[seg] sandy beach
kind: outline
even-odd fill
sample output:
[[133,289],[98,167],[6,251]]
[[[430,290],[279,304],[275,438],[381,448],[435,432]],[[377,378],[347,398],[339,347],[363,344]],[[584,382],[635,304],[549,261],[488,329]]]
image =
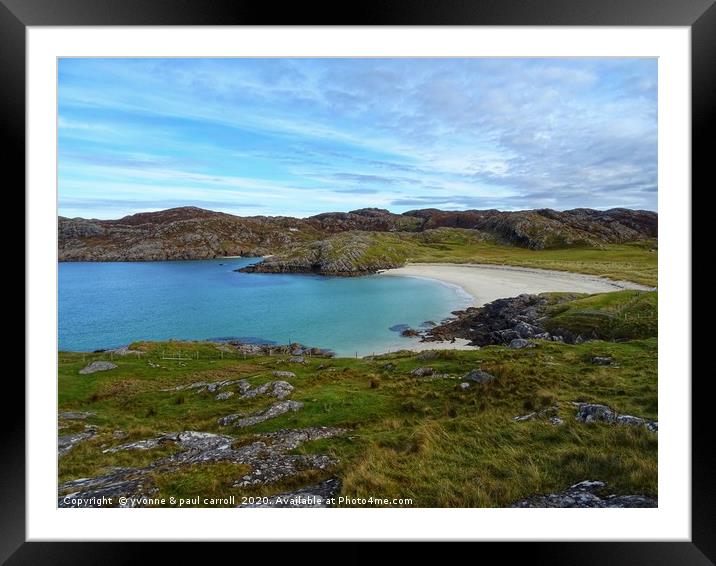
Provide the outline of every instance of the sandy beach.
[[597,293],[630,289],[651,290],[649,287],[626,281],[613,281],[602,277],[567,272],[518,267],[480,264],[422,263],[420,264],[408,264],[404,267],[383,271],[380,276],[402,276],[427,278],[458,286],[473,298],[473,306],[479,306],[497,299],[516,296],[523,293],[566,292]]

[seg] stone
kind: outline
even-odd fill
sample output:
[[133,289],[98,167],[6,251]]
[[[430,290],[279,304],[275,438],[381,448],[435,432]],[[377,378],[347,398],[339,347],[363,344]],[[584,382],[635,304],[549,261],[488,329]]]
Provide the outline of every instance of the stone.
[[459,388],[462,390],[466,390],[470,388],[470,383],[464,382],[463,382],[459,384]]
[[419,377],[424,377],[433,375],[434,371],[434,369],[430,367],[420,367],[415,369],[410,372],[412,376]]
[[225,391],[227,392],[222,392],[216,395],[215,398],[217,400],[225,400],[233,396],[235,392],[231,391]]
[[284,379],[295,378],[296,376],[297,375],[293,372],[289,371],[273,371],[272,374],[274,377],[278,377]]
[[600,422],[614,422],[618,416],[612,409],[605,405],[587,403],[583,403],[578,406],[576,418],[577,421],[585,423]]
[[547,340],[551,340],[552,338],[551,334],[547,332],[543,332],[541,333],[536,334],[532,337],[535,339]]
[[613,359],[614,358],[610,357],[595,356],[591,358],[591,362],[596,365],[604,365],[602,366],[610,365],[613,363]]
[[605,482],[587,480],[573,485],[563,491],[544,495],[534,495],[513,503],[510,507],[517,508],[627,508],[632,507],[651,508],[659,506],[657,499],[644,495],[610,495],[601,497],[595,493],[606,488]]
[[271,381],[255,388],[246,390],[241,397],[244,398],[252,398],[261,395],[272,396],[282,400],[293,392],[294,388],[291,384],[285,381]]
[[307,362],[303,356],[293,356],[289,358],[288,362],[291,363],[298,363],[303,364]]
[[535,327],[525,322],[520,322],[513,327],[513,331],[517,333],[522,339],[530,338],[534,337],[535,333]]
[[629,426],[644,426],[651,432],[658,432],[658,422],[635,416],[619,414],[608,406],[597,404],[582,403],[578,404],[578,408],[576,416],[576,420],[584,423],[603,422]]
[[518,338],[512,340],[509,344],[509,348],[514,349],[534,348],[535,344],[525,339]]
[[400,333],[400,335],[406,337],[412,337],[419,336],[420,332],[412,328],[408,328],[404,330]]
[[279,416],[290,411],[298,411],[303,407],[303,403],[291,400],[277,402],[264,410],[249,416],[244,416],[240,414],[229,415],[218,420],[218,424],[222,426],[226,426],[230,424],[237,428],[241,428],[254,425]]
[[[141,468],[116,468],[104,475],[67,482],[59,486],[60,497],[58,503],[61,507],[96,506],[95,500],[103,496],[115,498],[113,506],[118,506],[118,497],[135,498],[127,506],[144,506],[139,498],[157,492],[153,478],[159,473],[173,473],[201,463],[224,462],[247,465],[251,470],[234,482],[234,486],[265,485],[293,476],[310,469],[327,470],[338,464],[337,460],[323,454],[289,454],[303,443],[344,434],[344,429],[328,427],[311,427],[303,429],[286,429],[271,433],[254,435],[252,442],[237,444],[234,437],[196,431],[185,431],[167,434],[112,448],[111,452],[132,448],[138,444],[142,446],[158,446],[166,443],[175,445],[178,450]],[[322,483],[295,491],[327,496],[328,492],[337,489],[336,481],[326,485]]]
[[117,365],[108,361],[98,360],[92,362],[78,372],[84,375],[102,371],[106,371],[117,368]]
[[473,369],[463,376],[462,380],[470,381],[482,384],[490,382],[496,379],[494,375],[479,369]]
[[85,431],[67,435],[62,435],[58,437],[58,456],[64,455],[74,448],[78,444],[91,438],[96,435],[96,428],[92,427],[85,427]]

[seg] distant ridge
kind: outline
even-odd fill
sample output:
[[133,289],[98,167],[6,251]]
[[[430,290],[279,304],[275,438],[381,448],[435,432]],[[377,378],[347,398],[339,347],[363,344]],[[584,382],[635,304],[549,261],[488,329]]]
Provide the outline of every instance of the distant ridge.
[[[581,208],[564,211],[543,209],[508,212],[493,210],[444,211],[436,209],[420,209],[398,214],[383,209],[367,208],[346,212],[328,212],[305,218],[258,216],[242,217],[195,207],[181,207],[154,212],[138,213],[115,220],[104,220],[58,217],[58,252],[60,261],[143,261],[201,259],[229,256],[279,256],[274,262],[287,257],[300,259],[289,271],[331,271],[320,269],[320,257],[355,256],[361,249],[370,250],[376,235],[381,233],[430,235],[431,231],[447,229],[467,230],[493,242],[536,250],[553,248],[621,243],[658,237],[658,216],[656,212],[618,208],[603,211]],[[386,268],[401,260],[389,256],[376,258],[366,271]],[[348,263],[339,260],[335,265],[345,267],[353,260],[347,257]]]

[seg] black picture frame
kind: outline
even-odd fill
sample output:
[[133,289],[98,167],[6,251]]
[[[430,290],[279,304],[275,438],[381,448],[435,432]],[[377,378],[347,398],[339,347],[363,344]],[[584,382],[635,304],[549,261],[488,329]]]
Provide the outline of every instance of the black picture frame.
[[[0,0],[0,135],[5,143],[1,156],[15,186],[25,186],[25,35],[27,26],[210,25],[492,25],[529,26],[558,25],[581,26],[686,26],[691,28],[692,82],[692,184],[704,186],[711,169],[710,141],[716,94],[716,0],[402,0],[364,1],[352,4],[282,3],[280,8],[271,4],[233,0]],[[702,381],[692,381],[692,542],[491,543],[502,561],[515,559],[562,564],[711,564],[716,556],[716,488],[710,419],[709,375],[704,373]],[[25,444],[24,383],[7,375],[3,385],[4,397],[12,399],[18,409],[17,413],[0,412],[3,433],[0,437],[0,561],[10,565],[25,564],[124,564],[147,558],[147,543],[54,543],[25,542]],[[206,561],[219,545],[160,544],[159,551],[164,562],[186,563],[195,559]],[[360,562],[374,558],[376,549],[358,544],[348,554],[341,548],[320,554]],[[692,376],[667,376],[686,381]]]

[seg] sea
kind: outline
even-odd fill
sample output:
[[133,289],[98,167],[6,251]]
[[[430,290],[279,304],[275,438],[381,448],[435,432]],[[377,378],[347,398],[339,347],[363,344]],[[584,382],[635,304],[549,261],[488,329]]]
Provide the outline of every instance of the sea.
[[62,262],[58,266],[58,349],[64,351],[90,351],[120,347],[141,340],[240,340],[248,342],[284,344],[295,343],[332,350],[338,356],[363,356],[399,350],[417,342],[416,338],[403,337],[400,333],[405,328],[425,329],[428,321],[439,322],[455,310],[467,307],[472,300],[461,288],[431,279],[375,275],[348,278],[301,274],[271,274],[241,273],[234,270],[260,260],[253,258],[223,258],[212,260],[145,262]]

